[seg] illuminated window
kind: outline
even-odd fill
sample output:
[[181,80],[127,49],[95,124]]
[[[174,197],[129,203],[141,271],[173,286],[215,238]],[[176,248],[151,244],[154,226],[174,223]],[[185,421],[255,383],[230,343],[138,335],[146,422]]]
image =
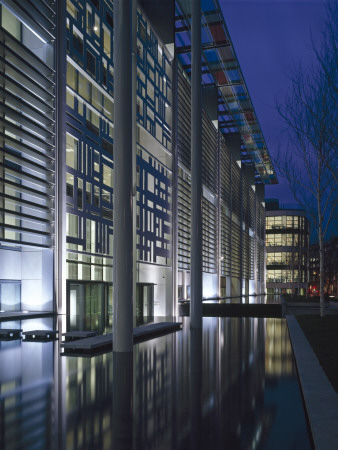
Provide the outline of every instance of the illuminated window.
[[70,0],[67,0],[67,12],[76,20],[78,20],[78,11],[76,7],[74,5]]
[[97,37],[100,37],[100,20],[99,16],[95,13],[95,21],[93,29]]
[[78,92],[83,98],[89,102],[91,102],[91,86],[92,86],[89,80],[84,76],[80,73],[78,73]]
[[74,109],[74,94],[70,91],[67,88],[66,95],[66,100],[67,106],[68,106],[73,109]]
[[[87,124],[88,128],[93,132],[97,134],[100,126],[100,118],[98,114],[87,106],[86,110],[86,114]],[[94,126],[92,128],[90,125],[90,124]]]
[[71,65],[68,61],[67,63],[67,72],[66,79],[68,86],[69,86],[74,90],[76,91],[77,89],[77,72],[73,65]]
[[104,24],[103,26],[103,47],[104,51],[109,58],[111,57],[111,34],[107,27]]
[[94,86],[92,86],[92,105],[100,111],[102,112],[103,108],[103,96],[100,90]]
[[67,236],[72,237],[78,237],[78,223],[79,217],[73,214],[67,213],[66,218],[66,230]]
[[113,169],[109,167],[105,164],[102,164],[103,168],[103,182],[106,186],[113,187]]
[[94,150],[93,158],[94,164],[94,171],[99,172],[100,172],[100,155],[98,151],[96,150]]
[[86,30],[89,35],[93,34],[92,33],[93,29],[93,27],[92,10],[87,4],[86,19],[87,17]]
[[66,165],[74,169],[77,169],[78,153],[78,140],[74,137],[68,133],[66,133]]

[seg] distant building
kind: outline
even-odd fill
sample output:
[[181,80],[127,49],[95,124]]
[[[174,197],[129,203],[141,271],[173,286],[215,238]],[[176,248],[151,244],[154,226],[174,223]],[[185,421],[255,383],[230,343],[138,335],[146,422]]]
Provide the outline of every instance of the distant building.
[[[338,288],[337,284],[338,274],[338,238],[337,236],[324,243],[324,291],[328,293],[331,296],[338,297]],[[309,255],[309,288],[311,293],[315,295],[319,295],[320,264],[319,259],[319,244],[314,244],[310,246]]]
[[267,271],[266,286],[268,294],[274,294],[285,293],[306,295],[308,280],[307,271],[309,236],[309,224],[304,210],[300,209],[295,209],[288,205],[283,206],[279,204],[278,200],[272,199],[266,201],[266,267]]

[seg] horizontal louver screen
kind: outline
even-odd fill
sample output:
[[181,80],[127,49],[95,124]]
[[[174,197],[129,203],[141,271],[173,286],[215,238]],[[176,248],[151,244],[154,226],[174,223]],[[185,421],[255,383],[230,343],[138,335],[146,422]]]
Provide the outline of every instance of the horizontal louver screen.
[[[52,227],[54,200],[54,166],[55,134],[54,111],[54,70],[40,59],[37,52],[30,51],[25,45],[5,30],[0,27],[0,122],[1,126],[0,137],[0,238],[3,242],[48,247],[52,245]],[[36,1],[35,5],[39,10],[34,17],[40,24],[34,23],[35,28],[44,28],[44,35],[48,36],[54,30],[49,19],[43,15],[51,12],[48,3]],[[21,10],[20,2],[13,2],[12,9],[23,17],[29,13]]]

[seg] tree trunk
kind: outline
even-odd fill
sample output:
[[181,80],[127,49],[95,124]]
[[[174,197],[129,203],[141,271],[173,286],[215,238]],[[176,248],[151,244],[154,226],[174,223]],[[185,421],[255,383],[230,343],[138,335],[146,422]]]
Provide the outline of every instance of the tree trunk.
[[319,246],[319,250],[320,272],[320,316],[324,316],[325,305],[324,298],[324,242],[322,228],[322,220],[320,212],[319,214]]

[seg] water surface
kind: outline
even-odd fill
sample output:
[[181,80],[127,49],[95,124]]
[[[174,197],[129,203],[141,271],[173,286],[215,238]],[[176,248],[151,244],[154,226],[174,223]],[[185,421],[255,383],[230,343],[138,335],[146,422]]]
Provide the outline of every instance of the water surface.
[[[203,332],[190,331],[189,318],[181,318],[184,330],[135,345],[132,355],[106,353],[92,357],[60,356],[60,341],[48,342],[0,341],[0,449],[162,449],[213,449],[265,449],[311,449],[297,375],[285,319],[225,318],[203,318]],[[57,323],[50,319],[0,323],[1,328],[23,328],[24,330],[62,328],[63,319],[59,318]]]

